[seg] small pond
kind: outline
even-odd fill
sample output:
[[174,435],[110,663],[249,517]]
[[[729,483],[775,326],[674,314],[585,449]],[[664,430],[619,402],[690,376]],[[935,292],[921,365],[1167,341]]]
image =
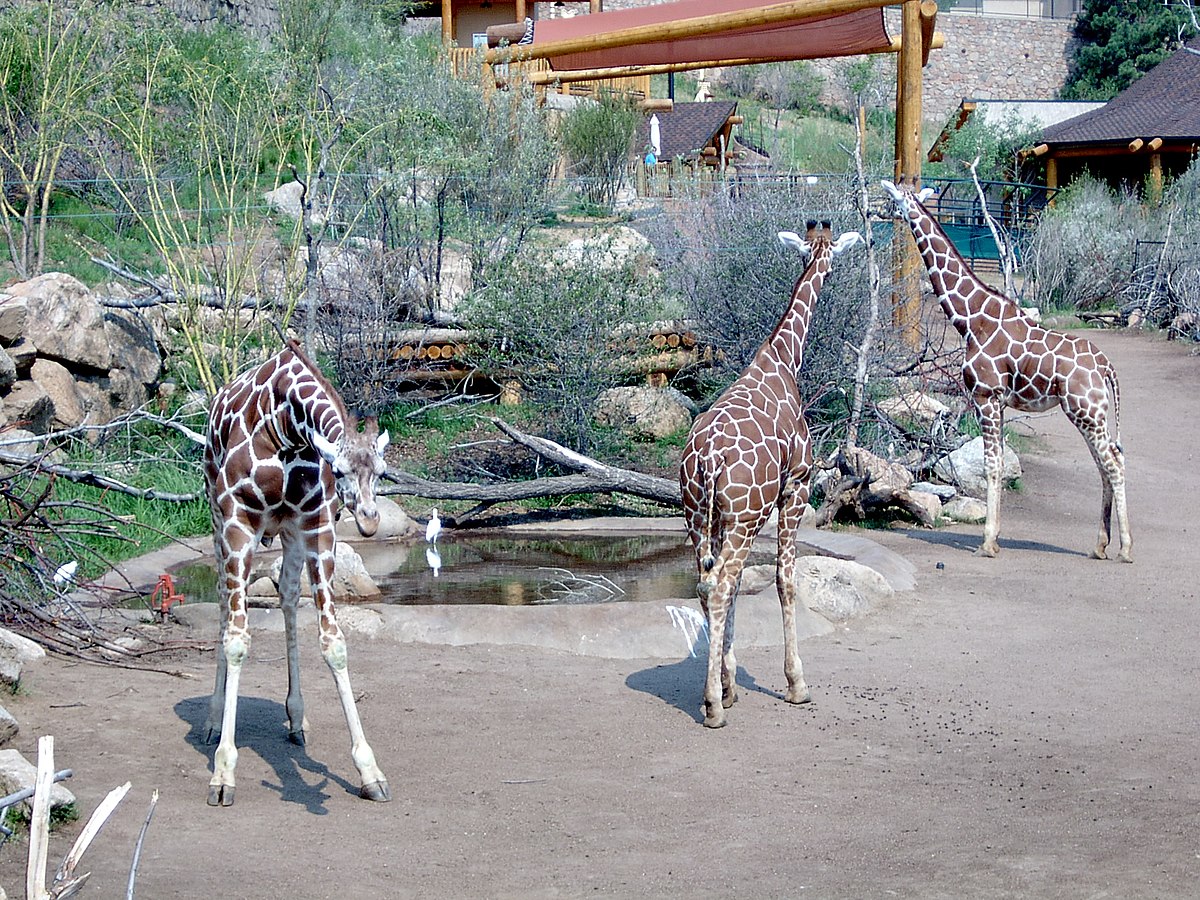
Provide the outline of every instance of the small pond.
[[[383,593],[383,602],[408,605],[453,604],[535,605],[547,604],[657,601],[695,597],[695,560],[688,540],[682,535],[599,536],[538,534],[497,536],[481,534],[441,540],[434,548],[424,544],[355,543],[355,547]],[[210,559],[180,567],[173,572],[177,588],[191,602],[216,602],[216,576]]]

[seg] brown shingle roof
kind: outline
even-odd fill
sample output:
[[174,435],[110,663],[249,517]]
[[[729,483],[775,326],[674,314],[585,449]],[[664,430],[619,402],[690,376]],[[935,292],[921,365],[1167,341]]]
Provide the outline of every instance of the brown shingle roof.
[[1047,128],[1043,132],[1043,140],[1050,144],[1073,144],[1107,142],[1126,142],[1137,138],[1200,139],[1200,37],[1197,37],[1133,83],[1101,108]]
[[[723,128],[729,117],[736,111],[737,102],[723,101],[675,103],[672,111],[656,111],[660,125],[661,161],[669,161],[681,156],[688,158],[695,158],[703,148],[711,144],[714,138]],[[649,115],[640,127],[638,150],[649,145]]]

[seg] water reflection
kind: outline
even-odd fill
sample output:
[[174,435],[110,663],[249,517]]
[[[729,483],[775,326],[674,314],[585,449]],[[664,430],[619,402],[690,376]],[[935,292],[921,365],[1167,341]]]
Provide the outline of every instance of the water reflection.
[[[695,597],[695,562],[689,545],[682,535],[603,536],[473,536],[444,540],[435,545],[402,545],[377,542],[354,544],[382,592],[383,602],[409,605],[454,604],[544,605],[548,604],[659,601]],[[181,567],[173,571],[177,586],[190,602],[216,602],[216,576],[210,560]]]

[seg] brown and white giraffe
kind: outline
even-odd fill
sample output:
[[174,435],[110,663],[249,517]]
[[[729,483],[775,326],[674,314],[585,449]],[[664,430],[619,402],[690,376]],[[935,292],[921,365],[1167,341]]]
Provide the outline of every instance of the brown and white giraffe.
[[293,340],[280,353],[230,382],[217,393],[211,408],[204,458],[204,474],[212,515],[223,621],[215,684],[207,725],[209,741],[220,731],[208,804],[227,806],[234,802],[236,761],[235,729],[239,676],[251,644],[247,621],[246,590],[255,548],[279,536],[283,556],[278,585],[286,633],[289,685],[286,702],[290,739],[303,746],[306,725],[300,688],[296,616],[302,570],[306,565],[319,620],[319,648],[333,675],[351,737],[351,755],[360,774],[362,797],[380,802],[391,799],[387,783],[363,732],[348,674],[346,640],[336,620],[330,584],[334,564],[335,528],[339,499],[352,513],[363,536],[375,534],[379,523],[374,486],[385,468],[383,453],[389,439],[373,419],[364,420],[362,430],[337,393]]
[[[998,552],[1000,482],[1003,451],[1003,415],[1006,405],[1025,412],[1043,412],[1059,405],[1086,441],[1100,473],[1102,488],[1101,523],[1093,557],[1106,558],[1114,509],[1120,538],[1119,560],[1132,562],[1132,543],[1126,504],[1124,457],[1119,438],[1120,394],[1116,372],[1104,354],[1088,340],[1042,328],[1025,315],[1016,302],[979,281],[922,202],[933,192],[929,187],[916,196],[910,187],[882,181],[900,216],[910,225],[942,309],[966,342],[962,379],[978,415],[984,443],[987,489],[986,521],[980,555],[993,558]],[[1112,428],[1110,433],[1110,392]]]
[[815,302],[831,266],[832,257],[862,239],[852,231],[833,241],[829,223],[810,222],[804,239],[791,232],[779,232],[780,241],[812,257],[796,283],[787,309],[748,367],[692,426],[681,462],[680,477],[686,528],[696,551],[699,580],[697,590],[709,629],[709,655],[704,695],[705,725],[713,728],[725,725],[725,711],[736,699],[736,661],[732,650],[735,605],[742,572],[753,542],[774,510],[778,509],[778,553],[776,578],[784,625],[784,670],[788,685],[785,700],[794,704],[810,700],[797,647],[794,605],[795,536],[808,495],[813,455],[797,382]]

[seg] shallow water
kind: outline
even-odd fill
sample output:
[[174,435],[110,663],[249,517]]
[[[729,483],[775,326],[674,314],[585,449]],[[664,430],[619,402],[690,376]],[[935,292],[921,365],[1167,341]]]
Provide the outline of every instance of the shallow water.
[[[366,543],[354,545],[383,594],[383,602],[407,605],[447,604],[538,605],[547,604],[664,601],[695,596],[695,564],[690,545],[683,535],[602,536],[458,536],[435,545]],[[216,578],[210,560],[178,568],[174,573],[177,588],[191,602],[216,602]]]

